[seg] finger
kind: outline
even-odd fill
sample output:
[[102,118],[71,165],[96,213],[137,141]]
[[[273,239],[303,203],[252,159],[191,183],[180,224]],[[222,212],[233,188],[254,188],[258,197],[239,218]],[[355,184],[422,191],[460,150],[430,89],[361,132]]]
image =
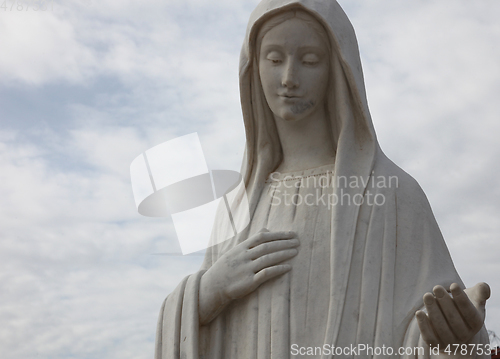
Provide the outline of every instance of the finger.
[[471,338],[471,332],[470,328],[466,325],[458,309],[452,299],[448,294],[444,287],[440,286],[436,286],[433,290],[435,296],[438,304],[450,328],[453,332],[456,337],[461,341],[459,342],[464,342]]
[[417,319],[417,323],[419,327],[421,335],[423,340],[432,347],[436,347],[440,344],[438,339],[433,329],[426,314],[422,311],[417,311],[415,315]]
[[300,243],[298,239],[293,239],[281,240],[277,240],[270,242],[261,244],[253,248],[248,250],[249,258],[253,260],[270,253],[293,248],[297,247]]
[[297,233],[290,231],[281,231],[277,232],[260,232],[251,237],[246,241],[248,249],[252,248],[260,244],[280,239],[290,239],[295,237]]
[[282,264],[284,265],[277,265],[272,267],[268,267],[262,270],[255,274],[254,279],[254,285],[257,287],[265,282],[269,280],[285,273],[291,270],[292,269],[291,265],[287,264]]
[[430,293],[426,293],[423,298],[425,306],[427,310],[429,320],[431,325],[441,342],[445,344],[456,343],[457,341],[444,316],[434,296]]
[[450,287],[453,297],[453,299],[465,322],[472,330],[476,332],[482,327],[483,323],[483,318],[478,310],[469,299],[463,290],[455,283]]
[[297,255],[298,252],[297,249],[289,249],[265,255],[253,261],[254,274],[266,268],[273,266],[279,263],[292,258]]

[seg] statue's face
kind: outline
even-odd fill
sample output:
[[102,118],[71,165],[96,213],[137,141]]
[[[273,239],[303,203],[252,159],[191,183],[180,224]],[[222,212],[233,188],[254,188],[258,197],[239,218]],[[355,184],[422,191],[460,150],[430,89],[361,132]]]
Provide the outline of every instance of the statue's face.
[[276,26],[266,33],[262,40],[259,62],[259,72],[266,100],[274,115],[287,121],[296,121],[306,118],[323,106],[328,83],[329,71],[329,59],[324,42],[314,29],[298,18],[293,18]]

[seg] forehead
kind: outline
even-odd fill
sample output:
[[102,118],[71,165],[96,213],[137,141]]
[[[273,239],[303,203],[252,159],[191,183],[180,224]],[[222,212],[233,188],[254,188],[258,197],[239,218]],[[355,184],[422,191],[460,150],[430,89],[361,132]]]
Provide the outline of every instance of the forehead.
[[292,47],[315,47],[324,48],[326,44],[324,42],[323,38],[314,27],[305,20],[298,18],[290,18],[270,29],[263,37],[261,47],[271,46]]

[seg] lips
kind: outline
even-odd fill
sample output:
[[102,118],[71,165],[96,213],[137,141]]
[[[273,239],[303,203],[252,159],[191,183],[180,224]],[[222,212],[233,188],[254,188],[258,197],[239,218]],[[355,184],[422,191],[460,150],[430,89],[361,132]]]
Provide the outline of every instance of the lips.
[[287,99],[296,99],[301,98],[301,96],[294,94],[287,93],[283,94],[279,94],[280,97]]

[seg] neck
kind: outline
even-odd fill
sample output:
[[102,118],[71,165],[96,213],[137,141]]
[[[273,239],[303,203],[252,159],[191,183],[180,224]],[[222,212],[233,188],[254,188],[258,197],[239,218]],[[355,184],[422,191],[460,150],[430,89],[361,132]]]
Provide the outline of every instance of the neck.
[[327,120],[325,109],[322,107],[308,117],[297,121],[288,121],[276,116],[275,121],[283,152],[283,160],[276,170],[278,172],[289,172],[307,169],[333,163],[335,158],[335,150],[333,146],[333,141],[331,137],[331,130]]

